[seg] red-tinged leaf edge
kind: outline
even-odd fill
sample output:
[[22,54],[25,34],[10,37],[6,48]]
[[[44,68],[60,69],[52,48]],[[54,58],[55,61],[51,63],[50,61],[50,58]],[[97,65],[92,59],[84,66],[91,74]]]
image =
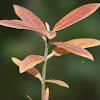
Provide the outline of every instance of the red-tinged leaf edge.
[[92,4],[87,4],[75,9],[75,10],[72,11],[61,19],[61,20],[57,22],[53,29],[53,31],[58,31],[67,27],[83,19],[87,17],[97,10],[100,6],[100,3],[90,3]]
[[52,79],[47,79],[49,80],[45,80],[45,82],[53,83],[61,86],[69,88],[68,83],[67,85],[64,81]]
[[89,52],[85,49],[75,45],[69,43],[63,42],[51,42],[48,44],[52,44],[65,49],[66,50],[77,55],[87,58],[93,61],[94,61],[94,59],[91,53]]
[[[28,73],[32,75],[41,80],[42,80],[42,78],[40,73],[36,68],[32,68],[26,71],[28,72]],[[12,60],[18,67],[22,61],[14,57],[12,57]]]

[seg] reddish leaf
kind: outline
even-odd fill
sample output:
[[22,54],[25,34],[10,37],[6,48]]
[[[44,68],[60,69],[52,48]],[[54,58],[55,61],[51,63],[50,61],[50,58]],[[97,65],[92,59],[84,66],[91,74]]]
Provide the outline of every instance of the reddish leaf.
[[[0,20],[0,25],[2,25],[8,27],[20,29],[24,29],[31,30],[39,32],[41,31],[35,27],[35,28],[24,22],[20,20]],[[43,34],[39,33],[38,33],[41,37]]]
[[40,63],[44,60],[44,57],[37,55],[31,55],[27,56],[20,64],[19,67],[20,73],[22,73],[30,69],[31,68],[32,68],[36,65]]
[[71,52],[65,49],[60,47],[56,47],[52,52],[52,54],[56,56],[60,56],[66,54]]
[[45,23],[47,31],[46,29],[45,33],[49,40],[50,39],[51,39],[55,37],[56,36],[56,32],[54,31],[50,31],[50,27],[48,23],[47,22]]
[[49,100],[49,88],[46,88],[45,100]]
[[48,30],[49,26],[48,22],[47,24],[46,22],[46,26],[48,26],[47,29],[47,31],[45,25],[43,23],[37,16],[27,9],[26,9],[23,7],[16,5],[14,5],[15,13],[24,21],[18,20],[2,20],[0,21],[0,25],[1,25],[14,28],[21,29],[26,29],[35,31],[41,36],[45,36],[46,38],[46,36],[50,39],[54,38],[56,36],[56,32],[54,31],[52,31]]
[[100,3],[90,3],[92,4],[87,4],[80,7],[74,10],[68,14],[64,17],[58,22],[56,24],[54,27],[53,31],[58,31],[71,25],[87,17],[97,10],[100,6]]
[[54,31],[49,31],[47,30],[43,33],[45,33],[48,38],[48,39],[52,39],[56,36],[56,32]]
[[44,24],[43,23],[37,16],[27,9],[23,7],[16,5],[14,5],[15,12],[22,20],[30,25],[39,29],[42,31],[45,31],[46,29]]
[[[95,39],[87,38],[82,38],[78,39],[74,39],[66,42],[67,43],[73,44],[83,48],[87,48],[96,46],[100,45],[100,41]],[[60,56],[64,54],[70,53],[70,52],[60,47],[57,47],[52,51],[53,55]]]
[[58,80],[56,80],[52,79],[54,80],[50,79],[49,80],[45,80],[45,82],[54,83],[61,86],[69,88],[69,87],[64,81]]
[[0,20],[0,25],[1,25],[14,28],[20,29],[24,29],[33,30],[31,26],[30,26],[24,22],[20,20]]
[[32,69],[27,70],[27,72],[39,79],[42,80],[42,78],[40,72],[35,68],[30,68]]
[[[39,78],[41,80],[42,79],[41,76],[40,72],[35,68],[32,68],[26,71],[37,78]],[[16,58],[12,57],[12,61],[18,66],[20,65],[22,61]]]
[[85,49],[75,45],[69,43],[63,42],[52,42],[49,44],[53,44],[59,47],[63,48],[68,51],[77,55],[85,57],[89,59],[94,60],[92,55],[90,54],[92,53],[90,53]]
[[96,46],[100,45],[100,40],[89,38],[82,38],[78,39],[74,39],[66,42],[68,43],[76,45],[83,48],[87,48]]

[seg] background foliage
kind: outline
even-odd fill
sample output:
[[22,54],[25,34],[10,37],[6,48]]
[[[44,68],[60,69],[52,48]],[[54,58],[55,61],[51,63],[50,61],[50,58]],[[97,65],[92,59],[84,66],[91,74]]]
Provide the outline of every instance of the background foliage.
[[[0,80],[1,78],[0,87],[0,99],[3,100],[28,100],[26,97],[27,94],[35,100],[40,100],[41,91],[40,82],[36,78],[32,76],[27,73],[20,74],[18,70],[18,67],[11,61],[11,57],[15,57],[21,59],[22,59],[29,55],[34,54],[43,55],[44,53],[44,43],[42,39],[39,35],[34,32],[26,30],[18,30],[0,26]],[[92,48],[87,49],[93,54],[95,61],[93,62],[85,58],[80,57],[73,54],[64,55],[60,57],[54,57],[50,59],[47,65],[47,79],[51,78],[54,79],[60,79],[65,81],[70,87],[69,89],[64,88],[54,84],[47,83],[47,85],[50,89],[50,100],[100,100],[100,51],[100,47],[96,47]],[[16,4],[22,6],[29,9],[30,10],[38,16],[43,22],[47,22],[50,24],[51,30],[57,21],[58,21],[65,15],[74,9],[82,5],[89,3],[98,2],[98,0],[1,0],[0,7],[0,19],[18,19],[14,12],[12,4]],[[100,7],[96,12],[87,18],[65,29],[58,32],[57,37],[51,40],[52,41],[66,41],[71,39],[80,38],[92,38],[99,39],[100,41]],[[41,72],[42,66],[42,64],[40,64],[35,67]],[[51,50],[56,46],[52,46],[49,48],[49,52],[51,52]]]

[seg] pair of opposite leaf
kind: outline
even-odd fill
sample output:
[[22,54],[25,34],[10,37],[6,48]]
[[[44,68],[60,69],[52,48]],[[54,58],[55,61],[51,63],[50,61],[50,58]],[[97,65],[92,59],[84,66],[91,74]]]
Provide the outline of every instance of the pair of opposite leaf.
[[[30,11],[20,6],[16,5],[14,5],[15,13],[22,19],[20,20],[0,20],[0,25],[1,25],[14,28],[21,29],[26,29],[36,31],[41,37],[51,39],[55,37],[56,35],[56,31],[58,31],[67,27],[85,18],[90,15],[94,12],[100,7],[100,3],[90,3],[92,4],[87,4],[80,7],[74,10],[61,19],[59,22],[57,22],[52,31],[50,31],[49,26],[46,22],[46,28],[45,26],[41,20],[34,14]],[[83,48],[93,47],[99,45],[100,45],[100,41],[95,39],[87,38],[88,39],[84,38],[86,39],[75,39],[65,42],[49,42],[49,46],[50,45],[52,44],[58,46],[52,51],[51,55],[60,56],[64,54],[70,53],[70,52],[75,54],[81,56],[88,58],[92,60],[94,60],[92,54],[90,53],[85,49]],[[37,55],[29,55],[23,60],[22,61],[16,58],[12,58],[13,62],[20,67],[19,68],[20,73],[22,73],[26,71],[36,77],[40,79],[40,80],[42,79],[41,76],[40,72],[35,68],[33,67],[36,65],[42,62],[45,58],[43,56]],[[49,82],[58,84],[62,86],[68,87],[68,85],[63,82],[59,80],[47,80],[44,82]]]

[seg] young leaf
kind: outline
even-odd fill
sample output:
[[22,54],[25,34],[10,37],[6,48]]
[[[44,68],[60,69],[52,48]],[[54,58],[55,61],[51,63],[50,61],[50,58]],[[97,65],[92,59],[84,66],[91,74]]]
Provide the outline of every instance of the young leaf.
[[90,53],[85,49],[75,45],[69,43],[63,42],[50,42],[50,44],[53,44],[66,50],[77,55],[88,58],[89,59],[94,60],[92,54]]
[[30,68],[32,69],[27,70],[27,72],[39,79],[42,80],[42,78],[40,72],[35,68]]
[[0,25],[13,28],[21,29],[25,29],[30,30],[37,31],[37,33],[41,36],[45,36],[45,34],[39,32],[41,32],[41,31],[35,27],[33,27],[23,21],[19,20],[0,20]]
[[68,84],[67,84],[63,81],[59,80],[49,79],[50,80],[45,80],[45,82],[54,83],[61,86],[69,88]]
[[100,40],[89,38],[82,38],[78,39],[74,39],[66,42],[68,43],[76,45],[83,48],[87,48],[96,46],[100,45]]
[[54,27],[53,31],[58,31],[71,25],[87,17],[97,10],[100,6],[100,3],[90,3],[92,4],[87,4],[80,7],[72,11],[64,17],[58,22],[56,24]]
[[25,29],[32,30],[32,27],[27,24],[24,22],[20,20],[0,20],[0,25],[1,25],[14,28],[21,29]]
[[44,35],[45,35],[50,39],[54,38],[56,36],[56,32],[48,30],[46,30],[46,28],[42,21],[34,14],[32,12],[25,8],[17,5],[14,5],[15,12],[23,21],[36,29],[38,30],[33,30],[39,32]]
[[16,5],[13,6],[15,10],[15,12],[22,20],[28,24],[41,30],[41,31],[45,31],[46,29],[45,25],[43,23],[37,16],[27,9],[23,7]]
[[56,47],[52,52],[52,55],[59,56],[70,53],[71,52],[65,49],[60,47]]
[[54,31],[50,31],[46,30],[45,33],[48,38],[48,39],[52,39],[56,36],[56,32]]
[[56,32],[54,31],[50,31],[50,27],[48,23],[46,21],[45,23],[47,31],[46,29],[45,33],[49,40],[50,39],[51,39],[55,37],[56,36]]
[[[36,68],[32,68],[26,71],[28,72],[28,73],[36,77],[37,79],[38,77],[41,81],[42,78],[40,73]],[[12,61],[18,66],[20,65],[22,61],[16,58],[12,57]]]
[[49,32],[50,31],[50,27],[48,23],[46,21],[45,24],[46,28]]
[[36,65],[40,63],[44,60],[44,57],[37,55],[30,55],[28,56],[20,63],[19,68],[20,73],[22,73],[26,71],[31,68],[32,68]]
[[49,88],[47,87],[46,89],[45,100],[49,100]]
[[[79,39],[75,39],[65,42],[68,43],[73,44],[83,48],[87,48],[96,46],[100,45],[100,40],[89,38],[81,38]],[[70,53],[70,52],[60,47],[56,47],[52,52],[52,54],[56,56],[60,56],[65,54]]]

